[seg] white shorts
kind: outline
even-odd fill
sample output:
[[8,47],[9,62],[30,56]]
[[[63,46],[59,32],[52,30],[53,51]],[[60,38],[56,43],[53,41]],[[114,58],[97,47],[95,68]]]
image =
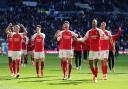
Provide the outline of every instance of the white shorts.
[[101,58],[100,55],[100,51],[89,51],[89,60],[100,59]]
[[106,59],[108,59],[109,54],[109,50],[104,50],[100,51],[100,58],[101,60]]
[[62,50],[59,50],[59,58],[62,58],[62,52],[63,54]]
[[34,58],[36,59],[40,59],[45,58],[45,56],[44,52],[34,52]]
[[73,58],[73,53],[74,55],[73,50],[60,50],[59,53],[59,57],[62,58]]
[[27,55],[27,50],[22,50],[22,55]]
[[8,49],[8,57],[12,57],[12,51],[9,51]]
[[12,54],[12,60],[21,59],[21,51],[13,51]]

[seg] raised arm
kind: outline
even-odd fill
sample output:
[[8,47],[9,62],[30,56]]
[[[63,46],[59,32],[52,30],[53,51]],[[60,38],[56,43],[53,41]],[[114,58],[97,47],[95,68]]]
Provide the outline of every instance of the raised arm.
[[89,34],[89,32],[88,30],[83,38],[78,38],[77,40],[81,42],[86,42],[84,41],[88,38]]
[[112,36],[110,32],[109,32],[107,36],[103,31],[104,30],[98,29],[99,33],[101,37],[107,40],[111,38]]
[[122,30],[120,26],[119,29],[117,33],[113,35],[112,36],[113,39],[117,40],[121,35],[123,31]]
[[7,34],[13,31],[11,31],[13,25],[11,24],[13,23],[9,23],[8,27],[6,28],[5,33]]
[[27,30],[23,24],[20,24],[20,27],[22,27],[25,34],[26,32],[27,34]]
[[78,35],[79,34],[74,33],[76,32],[71,31],[72,36],[76,37],[77,39]]

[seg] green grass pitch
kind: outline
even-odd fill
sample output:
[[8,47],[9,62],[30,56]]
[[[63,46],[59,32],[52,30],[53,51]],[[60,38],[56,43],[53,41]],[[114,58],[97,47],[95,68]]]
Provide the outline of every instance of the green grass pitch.
[[[101,69],[100,70],[98,76],[98,81],[97,83],[93,83],[92,81],[92,77],[88,64],[88,62],[84,63],[82,61],[82,69],[80,70],[76,70],[74,66],[73,67],[72,74],[72,79],[70,80],[62,80],[63,75],[60,67],[60,61],[57,55],[46,55],[44,72],[44,78],[36,78],[35,66],[32,66],[29,60],[29,64],[26,67],[26,68],[21,67],[20,75],[21,73],[21,75],[19,79],[11,79],[8,66],[8,61],[7,56],[1,56],[0,54],[0,89],[128,89],[128,55],[120,55],[116,61],[115,70],[116,70],[115,73],[113,73],[109,71],[108,78],[108,80],[102,80],[102,74]],[[100,67],[101,68],[100,64],[100,61],[99,63],[99,69]],[[74,63],[74,60],[73,62],[73,66],[75,64]]]

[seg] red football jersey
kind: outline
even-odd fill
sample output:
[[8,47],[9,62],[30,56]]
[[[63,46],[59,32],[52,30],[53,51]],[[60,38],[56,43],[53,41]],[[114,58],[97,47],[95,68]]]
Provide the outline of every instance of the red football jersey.
[[[109,50],[109,39],[104,39],[102,36],[100,42],[101,46],[101,50]],[[106,30],[103,30],[103,32],[104,32],[106,36],[110,36],[111,34],[112,33]]]
[[97,28],[93,28],[91,29],[87,32],[85,36],[88,40],[90,48],[90,51],[97,51],[101,50],[100,40],[103,35],[104,37],[104,33],[101,29]]
[[22,42],[22,50],[26,50],[27,48],[28,38],[25,36],[24,35]]
[[61,31],[60,33],[61,39],[62,43],[61,41],[62,45],[61,43],[62,46],[62,50],[63,49],[69,50],[72,49],[72,36],[73,36],[77,37],[78,35],[73,32],[68,30],[69,31]]
[[83,42],[85,43],[82,43],[82,50],[85,51],[89,51],[89,43],[88,39]]
[[13,50],[13,42],[12,44],[13,40],[11,35],[9,35],[7,36],[8,40],[8,50],[11,51]]
[[76,40],[73,41],[74,50],[81,51],[82,51],[82,42],[80,42]]
[[28,42],[27,47],[27,51],[31,51],[31,39],[29,39]]
[[44,51],[44,42],[45,34],[41,33],[39,34],[35,33],[37,34],[33,34],[35,35],[31,38],[34,39],[34,46],[35,44],[34,51],[36,52],[40,52]]
[[21,51],[22,47],[22,34],[20,33],[13,33],[12,36],[12,40],[13,38],[12,42],[14,43],[12,43],[13,47],[13,51]]
[[115,51],[115,46],[114,48],[115,44],[115,43],[118,39],[122,33],[123,32],[119,30],[115,35],[112,35],[112,37],[113,45],[109,39],[109,50],[111,51]]

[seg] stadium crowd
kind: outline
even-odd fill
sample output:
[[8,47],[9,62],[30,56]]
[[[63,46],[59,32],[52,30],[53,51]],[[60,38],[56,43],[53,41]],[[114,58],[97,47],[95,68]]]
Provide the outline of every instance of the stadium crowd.
[[[57,42],[53,41],[55,40],[54,37],[55,32],[59,29],[61,29],[62,22],[67,19],[70,23],[71,24],[71,28],[70,29],[75,32],[80,32],[81,34],[85,34],[88,29],[90,29],[91,25],[91,23],[90,23],[93,18],[96,18],[97,19],[99,23],[103,21],[106,21],[108,30],[112,31],[113,34],[117,32],[118,27],[121,26],[124,30],[123,34],[118,42],[118,45],[119,43],[121,49],[126,48],[128,47],[128,34],[127,36],[128,30],[128,19],[127,14],[115,13],[116,14],[110,13],[105,12],[105,11],[114,12],[115,8],[114,5],[118,5],[119,2],[115,1],[117,0],[110,1],[112,0],[96,0],[98,1],[92,0],[85,0],[87,1],[81,0],[55,0],[53,1],[49,0],[45,1],[37,0],[38,1],[38,5],[35,7],[34,7],[23,5],[21,3],[22,0],[17,1],[15,0],[12,3],[11,0],[8,0],[9,3],[8,7],[0,9],[0,38],[5,40],[6,36],[4,32],[4,31],[8,24],[11,22],[14,24],[17,23],[22,23],[27,29],[29,38],[34,32],[35,27],[37,24],[41,24],[43,28],[43,31],[46,35],[45,44],[45,49],[48,49],[53,50],[57,48]],[[92,9],[93,10],[83,9],[75,5],[77,3],[85,3],[89,5]],[[122,10],[121,5],[119,9],[121,12]],[[99,6],[101,7],[96,7]],[[35,0],[31,0],[33,1]]]

